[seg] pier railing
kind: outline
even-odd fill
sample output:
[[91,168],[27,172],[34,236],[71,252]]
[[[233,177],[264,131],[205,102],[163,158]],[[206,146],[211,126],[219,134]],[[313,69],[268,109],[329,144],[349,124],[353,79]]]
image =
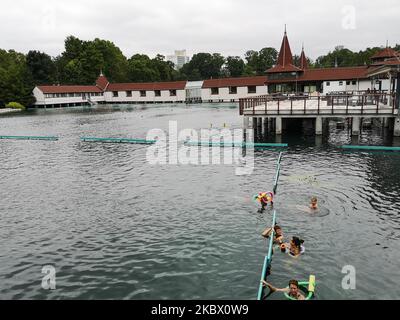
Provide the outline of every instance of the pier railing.
[[363,94],[346,94],[336,95],[302,96],[262,95],[262,96],[243,98],[239,99],[239,109],[240,115],[299,115],[352,115],[356,114],[381,115],[393,115],[397,105],[396,95],[384,93],[367,93]]

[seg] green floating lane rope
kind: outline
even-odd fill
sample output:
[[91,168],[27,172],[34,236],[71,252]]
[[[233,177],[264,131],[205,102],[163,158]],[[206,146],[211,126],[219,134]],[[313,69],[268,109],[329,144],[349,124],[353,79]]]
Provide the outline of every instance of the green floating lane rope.
[[382,146],[376,146],[358,145],[342,145],[341,147],[342,149],[353,150],[360,150],[379,151],[400,151],[400,147]]
[[277,162],[277,167],[274,183],[273,189],[273,193],[276,194],[276,189],[277,191],[278,184],[280,173],[280,164],[282,156],[282,152],[280,152]]
[[263,290],[263,285],[261,281],[266,280],[268,267],[270,266],[272,259],[272,250],[274,239],[275,233],[275,229],[274,229],[276,221],[276,212],[274,209],[271,230],[271,234],[269,240],[269,246],[267,255],[265,257],[262,272],[258,293],[257,300],[262,300]]
[[269,148],[284,148],[288,147],[288,143],[257,143],[235,142],[221,142],[215,141],[217,142],[207,141],[185,141],[184,144],[191,146],[198,146],[219,147],[240,147]]
[[57,141],[59,137],[55,136],[0,136],[0,139],[7,139],[24,140],[42,140],[53,141]]
[[[262,282],[263,280],[266,281],[267,275],[267,271],[272,261],[272,251],[274,240],[275,234],[276,214],[276,210],[274,210],[273,213],[272,220],[271,233],[269,239],[269,245],[267,254],[265,257],[262,272],[258,293],[257,299],[262,301],[263,292],[264,288]],[[280,164],[282,157],[282,152],[280,152],[277,162],[277,167],[275,177],[273,191],[275,195],[276,191],[278,184],[280,173]]]
[[121,138],[106,138],[88,137],[81,137],[80,140],[84,142],[93,142],[112,143],[121,143],[140,144],[154,144],[158,141],[156,140],[137,139]]

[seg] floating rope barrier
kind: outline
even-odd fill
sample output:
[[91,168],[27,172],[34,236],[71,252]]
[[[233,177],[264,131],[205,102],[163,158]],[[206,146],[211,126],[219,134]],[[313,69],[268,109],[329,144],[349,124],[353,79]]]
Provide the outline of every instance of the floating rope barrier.
[[[274,240],[275,234],[276,214],[276,210],[274,210],[273,213],[272,220],[271,233],[269,239],[269,243],[267,255],[265,256],[259,288],[258,293],[257,300],[262,300],[263,296],[263,291],[264,289],[262,281],[266,281],[268,275],[266,271],[270,268],[272,260],[272,251]],[[277,167],[274,182],[273,192],[276,193],[276,191],[278,184],[280,173],[280,164],[282,156],[282,152],[280,152],[277,162]]]
[[139,139],[119,138],[106,138],[86,137],[80,137],[81,141],[86,142],[93,142],[112,143],[121,143],[140,144],[154,144],[158,141],[154,140]]
[[58,137],[54,136],[0,136],[0,139],[8,139],[25,140],[41,140],[54,141],[58,140]]
[[400,151],[400,147],[382,146],[376,146],[358,145],[344,145],[340,147],[343,149],[356,150],[360,150],[379,151]]
[[284,148],[288,147],[288,144],[284,143],[257,143],[235,142],[221,142],[201,141],[185,141],[185,144],[191,146],[198,146],[219,147],[240,147],[269,148]]

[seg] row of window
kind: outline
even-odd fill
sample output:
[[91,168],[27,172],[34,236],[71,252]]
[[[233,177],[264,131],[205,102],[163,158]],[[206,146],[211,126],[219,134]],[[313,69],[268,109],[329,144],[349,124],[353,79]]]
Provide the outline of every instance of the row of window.
[[99,92],[101,93],[49,93],[45,94],[45,98],[54,98],[73,97],[83,97],[81,98],[92,96],[90,97],[99,96],[103,96],[103,93]]
[[[351,85],[349,84],[353,85],[356,85],[357,83],[358,82],[354,80],[352,81],[346,81],[346,85]],[[343,81],[339,81],[339,86],[342,86],[344,82]],[[328,82],[330,81],[326,82],[326,86],[330,86],[330,82]]]
[[[247,86],[247,90],[249,94],[252,93],[256,93],[256,86]],[[236,86],[233,86],[229,87],[229,94],[237,94],[237,88]],[[218,95],[219,93],[219,89],[218,87],[214,87],[212,88],[211,89],[211,95]]]
[[[103,93],[49,93],[44,95],[46,98],[50,98],[71,97],[84,97],[103,96]],[[256,93],[256,86],[248,86],[247,91],[249,94]],[[229,94],[237,94],[237,87],[232,85],[229,89]],[[214,86],[211,90],[211,95],[219,95],[219,88]],[[146,97],[148,91],[144,90],[139,90],[140,97]],[[155,97],[161,97],[161,90],[154,90]],[[169,90],[170,96],[177,96],[177,90]],[[132,97],[132,91],[125,91],[127,97]],[[119,92],[117,91],[113,91],[113,97],[119,97]]]
[[[140,90],[139,93],[140,93],[140,97],[146,97],[147,91],[144,90]],[[157,97],[161,97],[161,90],[154,90],[154,95]],[[171,96],[175,96],[177,95],[177,91],[175,90],[169,90],[170,97]],[[132,97],[132,91],[125,91],[126,95],[126,97]],[[117,91],[113,91],[113,97],[117,97],[119,96],[119,92]]]

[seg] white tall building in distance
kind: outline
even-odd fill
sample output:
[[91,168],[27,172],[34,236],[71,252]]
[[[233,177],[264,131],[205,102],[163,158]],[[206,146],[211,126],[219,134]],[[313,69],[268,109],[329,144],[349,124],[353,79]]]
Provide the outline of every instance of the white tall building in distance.
[[186,63],[190,61],[190,59],[186,54],[186,50],[175,50],[175,54],[173,55],[167,56],[167,61],[170,61],[174,63],[175,67],[175,69],[179,69]]

